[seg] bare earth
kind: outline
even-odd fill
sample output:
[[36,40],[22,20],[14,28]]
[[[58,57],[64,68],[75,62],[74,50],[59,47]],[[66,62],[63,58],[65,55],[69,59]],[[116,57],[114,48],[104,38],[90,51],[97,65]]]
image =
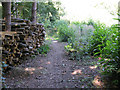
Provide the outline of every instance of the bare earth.
[[[88,63],[92,63],[90,62],[95,61],[95,59],[84,60],[82,61],[73,60],[69,60],[67,54],[64,49],[64,47],[67,43],[62,42],[58,42],[53,40],[50,46],[51,50],[48,52],[47,56],[43,56],[39,55],[37,56],[33,59],[27,60],[21,65],[20,65],[15,69],[10,70],[6,75],[6,83],[8,88],[46,88],[93,88],[101,86],[101,82],[97,81],[99,77],[98,69],[99,68],[89,67],[92,65]],[[94,84],[95,81],[95,79],[98,85]],[[94,81],[92,84],[93,79]],[[94,69],[91,69],[92,68]]]

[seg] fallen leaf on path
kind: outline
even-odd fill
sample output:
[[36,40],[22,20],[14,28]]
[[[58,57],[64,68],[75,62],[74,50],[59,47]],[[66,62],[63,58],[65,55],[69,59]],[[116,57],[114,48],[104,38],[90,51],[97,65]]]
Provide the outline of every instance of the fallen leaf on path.
[[97,87],[98,88],[103,88],[104,83],[99,80],[100,78],[101,77],[97,75],[97,77],[96,75],[93,81],[92,80],[93,85]]
[[97,68],[97,66],[95,65],[96,66],[91,66],[88,68],[93,69]]
[[78,74],[82,74],[82,71],[78,69],[79,70],[75,70],[72,74],[71,72],[72,75]]

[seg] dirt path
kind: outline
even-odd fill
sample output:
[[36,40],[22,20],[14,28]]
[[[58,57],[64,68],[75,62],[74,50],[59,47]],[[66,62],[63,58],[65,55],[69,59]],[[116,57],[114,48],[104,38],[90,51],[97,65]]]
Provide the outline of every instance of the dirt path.
[[17,68],[19,69],[13,69],[9,71],[6,75],[6,83],[9,89],[10,88],[19,88],[17,87],[26,88],[91,88],[93,87],[94,89],[94,85],[92,84],[92,80],[98,75],[98,71],[97,73],[96,69],[90,69],[89,66],[90,66],[89,63],[95,60],[80,61],[73,61],[68,59],[68,55],[67,57],[66,54],[64,50],[64,46],[67,44],[63,42],[58,42],[53,40],[51,46],[50,44],[51,49],[47,55],[46,57],[38,55],[36,58],[28,60],[24,63]]

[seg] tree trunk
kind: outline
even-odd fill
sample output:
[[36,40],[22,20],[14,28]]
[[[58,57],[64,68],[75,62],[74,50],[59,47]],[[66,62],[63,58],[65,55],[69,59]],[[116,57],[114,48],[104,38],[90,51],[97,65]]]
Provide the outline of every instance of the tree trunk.
[[[0,1],[0,23],[3,23],[2,22],[2,6]],[[0,24],[0,31],[2,31],[2,25]]]
[[15,10],[16,12],[15,7],[15,2],[13,2],[13,18],[17,18],[15,16]]
[[32,8],[32,24],[35,25],[36,23],[36,16],[37,8],[37,4],[36,0],[35,1],[34,3],[33,1]]
[[4,17],[3,15],[5,22],[5,30],[7,31],[11,31],[11,2],[2,2],[3,7],[4,9],[2,10],[4,10],[3,12],[4,14],[3,13]]
[[18,4],[16,4],[16,18],[19,18],[18,8]]

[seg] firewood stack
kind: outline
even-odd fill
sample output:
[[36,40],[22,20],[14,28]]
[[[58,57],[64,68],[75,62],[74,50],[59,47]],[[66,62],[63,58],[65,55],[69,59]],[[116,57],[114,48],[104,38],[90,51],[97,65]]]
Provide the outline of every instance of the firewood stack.
[[[24,60],[25,60],[27,56],[31,56],[37,54],[38,54],[37,49],[38,48],[43,44],[45,36],[45,30],[43,25],[41,24],[32,25],[30,21],[28,20],[19,19],[16,19],[12,20],[11,28],[11,32],[15,32],[11,34],[12,33],[4,32],[5,34],[4,33],[4,38],[2,38],[2,60],[6,62],[7,64],[11,66],[15,66],[19,64]],[[3,24],[2,28],[3,28],[2,30],[4,31],[5,29],[4,22],[3,20]]]

